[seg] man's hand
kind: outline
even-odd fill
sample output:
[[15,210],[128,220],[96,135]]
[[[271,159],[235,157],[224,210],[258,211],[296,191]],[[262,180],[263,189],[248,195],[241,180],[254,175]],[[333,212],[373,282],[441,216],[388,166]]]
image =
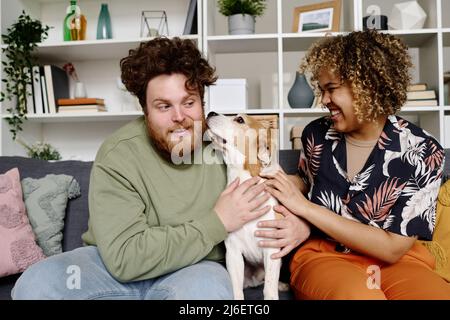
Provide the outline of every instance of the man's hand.
[[215,211],[224,225],[227,232],[232,232],[241,228],[244,224],[257,218],[268,212],[271,209],[269,205],[262,208],[258,208],[269,199],[270,195],[264,191],[265,186],[263,183],[259,184],[257,183],[262,179],[258,177],[253,177],[240,184],[239,183],[239,179],[234,180],[222,193],[219,197],[214,208]]

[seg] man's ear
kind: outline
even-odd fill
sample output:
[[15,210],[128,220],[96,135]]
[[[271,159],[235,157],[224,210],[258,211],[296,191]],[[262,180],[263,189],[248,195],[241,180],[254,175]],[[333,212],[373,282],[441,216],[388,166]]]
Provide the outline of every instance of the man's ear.
[[271,146],[270,133],[270,129],[260,129],[258,135],[258,159],[264,167],[268,166],[270,164],[271,160]]

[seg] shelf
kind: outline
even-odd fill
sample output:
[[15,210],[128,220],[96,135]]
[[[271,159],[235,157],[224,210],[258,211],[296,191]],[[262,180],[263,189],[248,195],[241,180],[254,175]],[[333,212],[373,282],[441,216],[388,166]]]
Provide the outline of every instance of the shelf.
[[400,112],[402,113],[415,112],[413,113],[420,112],[433,112],[440,111],[441,108],[438,106],[415,106],[413,107],[403,107]]
[[310,117],[315,116],[321,116],[325,115],[329,113],[327,109],[317,108],[301,108],[297,109],[284,109],[283,112],[286,116],[291,117],[302,116],[306,116]]
[[332,36],[343,35],[347,33],[341,32],[328,33],[320,32],[315,33],[285,33],[282,35],[283,41],[283,52],[296,51],[307,51],[312,44],[316,41],[326,36]]
[[[195,41],[202,52],[208,57],[220,76],[224,78],[247,78],[249,107],[244,110],[214,111],[228,115],[243,113],[254,115],[275,115],[279,117],[281,146],[290,148],[288,129],[293,125],[308,123],[314,119],[330,115],[327,108],[289,108],[287,96],[300,60],[313,43],[324,37],[345,35],[362,25],[362,17],[366,15],[367,7],[374,4],[380,6],[383,14],[389,13],[393,3],[388,0],[343,0],[340,32],[291,32],[294,7],[303,5],[302,1],[269,0],[265,14],[257,19],[256,34],[244,35],[228,35],[227,19],[217,11],[217,1],[207,0],[198,0],[198,35],[181,36]],[[154,10],[163,9],[168,11],[171,34],[182,34],[189,0],[125,1],[113,0],[110,8],[115,30],[122,33],[115,33],[115,39],[96,40],[93,28],[87,41],[61,42],[61,18],[69,0],[2,0],[2,22],[6,27],[24,8],[46,24],[55,26],[46,42],[38,45],[36,53],[39,63],[61,65],[69,60],[76,63],[78,73],[83,79],[91,95],[104,97],[106,101],[114,101],[115,107],[109,110],[121,110],[116,81],[120,73],[118,69],[120,59],[127,56],[129,51],[152,38],[139,38],[139,14],[142,9]],[[411,56],[418,67],[413,75],[416,82],[425,82],[439,94],[443,90],[439,75],[448,68],[450,44],[450,25],[447,16],[450,0],[419,0],[428,14],[426,28],[414,30],[390,30],[382,31],[399,37],[411,50]],[[70,154],[74,145],[81,144],[95,136],[99,143],[119,126],[142,115],[141,110],[125,112],[115,112],[30,115],[27,120],[30,124],[24,133],[44,139],[65,141],[63,152]],[[398,113],[403,117],[416,121],[443,141],[446,132],[450,132],[449,122],[443,122],[441,118],[450,114],[450,105],[442,106],[423,106],[405,107]],[[100,1],[80,0],[81,5],[89,16],[90,26],[95,27]],[[15,147],[9,144],[6,121],[2,121],[4,135],[0,141],[0,154],[16,154]],[[94,147],[84,146],[86,155],[95,154]],[[79,136],[73,133],[83,127],[85,122],[88,129]],[[320,3],[324,0],[307,0],[304,4]],[[9,117],[0,113],[0,119]],[[141,7],[145,3],[149,4],[148,8]]]
[[68,1],[62,0],[33,0],[39,3],[56,3],[61,2],[65,3]]
[[258,52],[277,52],[278,48],[277,35],[275,34],[256,34],[252,35],[247,35],[225,36],[211,36],[207,37],[208,42],[209,46],[209,50],[216,54],[225,53],[245,53],[249,52],[253,53]]
[[428,44],[426,43],[438,34],[438,29],[416,29],[414,30],[395,30],[383,31],[383,32],[398,36],[404,43],[410,47],[421,47]]
[[223,111],[219,110],[219,111],[213,109],[209,111],[211,111],[218,112],[216,113],[227,115],[233,115],[242,113],[251,114],[279,114],[281,110],[277,109],[255,109],[237,110]]
[[[128,55],[129,50],[137,47],[141,42],[150,40],[152,38],[138,38],[130,40],[119,40],[115,39],[99,40],[69,41],[65,42],[45,43],[39,44],[36,53],[39,59],[55,62],[79,61],[94,60],[120,59]],[[195,41],[199,40],[197,35],[190,35],[188,36],[180,36],[183,38],[187,38]]]
[[[37,114],[27,115],[28,121],[36,123],[51,123],[74,122],[102,122],[123,121],[127,121],[132,120],[144,114],[140,111],[131,111],[129,112],[102,112],[91,114],[93,113],[61,114],[53,114],[35,115]],[[8,118],[8,115],[2,115],[2,118]]]
[[[339,32],[327,33],[321,32],[319,33],[286,33],[282,35],[283,41],[283,51],[307,51],[314,42],[326,36],[335,36],[348,34],[348,32]],[[425,45],[430,39],[438,34],[438,29],[418,29],[416,30],[395,30],[383,31],[383,32],[396,35],[410,47],[420,47]],[[450,34],[448,34],[448,35],[450,39]]]
[[[304,115],[309,116],[322,115],[327,114],[329,113],[327,109],[317,108],[307,109],[309,108],[305,108],[303,109],[287,109],[283,110],[283,113],[288,116],[296,116],[300,115],[300,116]],[[420,106],[416,107],[405,107],[401,109],[400,113],[419,113],[434,112],[438,112],[442,109],[441,108],[437,106]]]

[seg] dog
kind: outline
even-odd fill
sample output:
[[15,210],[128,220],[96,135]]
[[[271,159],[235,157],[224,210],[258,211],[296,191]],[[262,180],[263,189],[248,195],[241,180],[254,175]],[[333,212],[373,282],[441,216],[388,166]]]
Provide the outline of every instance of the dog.
[[[221,151],[227,167],[227,179],[228,185],[238,177],[240,181],[244,181],[261,173],[272,173],[280,169],[277,159],[277,151],[269,127],[261,122],[244,114],[239,114],[234,117],[227,117],[211,111],[207,117],[207,133],[213,144],[214,149]],[[264,300],[278,300],[278,290],[287,290],[287,285],[279,282],[281,259],[273,259],[269,256],[281,250],[273,248],[262,248],[257,245],[258,239],[254,235],[259,221],[276,219],[277,215],[273,210],[273,206],[277,205],[277,200],[272,197],[262,206],[270,205],[272,209],[261,217],[246,224],[240,229],[229,234],[225,241],[226,251],[226,264],[232,283],[234,298],[239,301],[244,299],[243,289],[247,287],[256,287],[264,282]]]

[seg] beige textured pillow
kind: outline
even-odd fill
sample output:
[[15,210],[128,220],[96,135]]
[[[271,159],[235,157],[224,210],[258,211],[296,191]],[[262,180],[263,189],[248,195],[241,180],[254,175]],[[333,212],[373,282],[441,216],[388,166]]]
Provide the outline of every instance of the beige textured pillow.
[[450,282],[450,179],[440,188],[437,205],[436,220],[436,225],[432,241],[421,241],[422,244],[427,247],[436,259],[436,272],[447,281]]

